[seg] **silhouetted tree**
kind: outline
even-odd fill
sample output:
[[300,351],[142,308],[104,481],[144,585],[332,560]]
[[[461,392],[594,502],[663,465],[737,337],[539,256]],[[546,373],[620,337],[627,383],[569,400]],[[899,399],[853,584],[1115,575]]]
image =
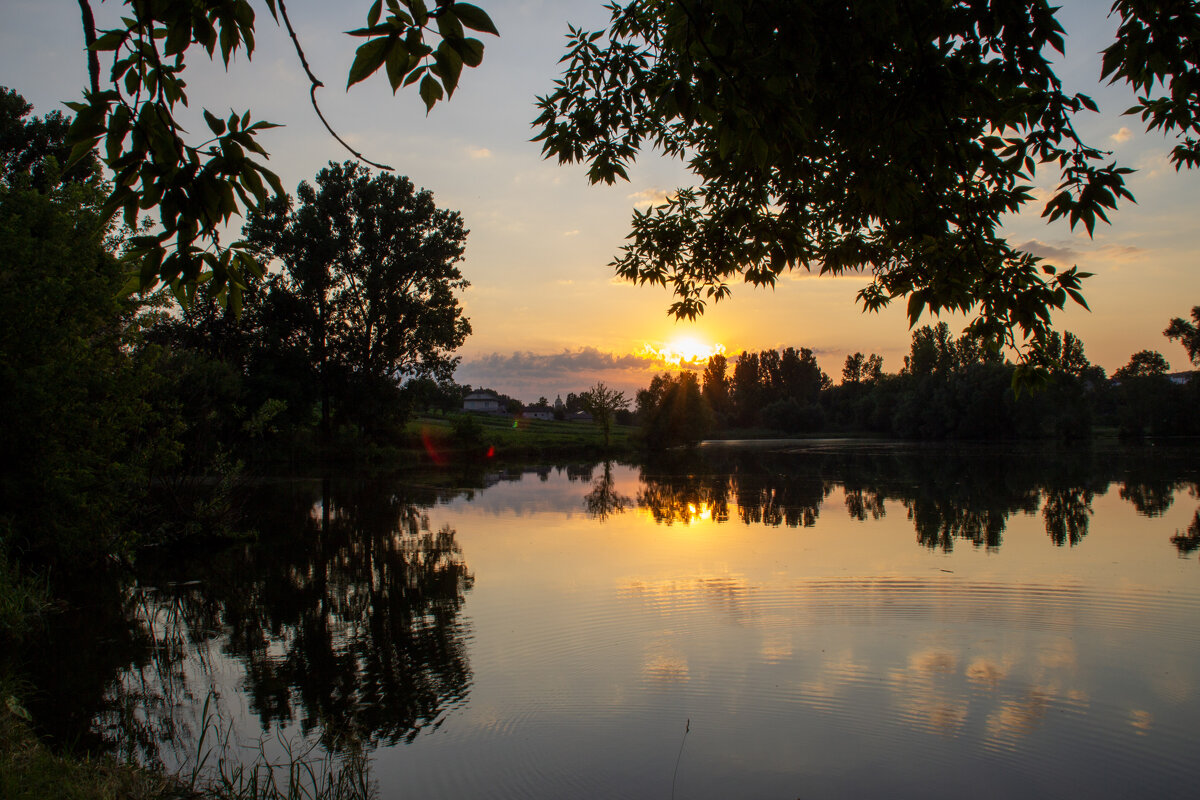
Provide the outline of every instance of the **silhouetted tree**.
[[1195,365],[1200,366],[1200,306],[1194,306],[1191,311],[1192,323],[1180,317],[1172,318],[1164,334],[1171,341],[1179,340],[1186,350],[1190,360]]
[[601,426],[604,439],[604,446],[608,447],[610,443],[611,427],[616,413],[628,407],[629,401],[622,392],[611,389],[600,381],[580,396],[585,410],[592,415],[597,424]]
[[250,216],[245,230],[248,241],[283,262],[283,271],[269,283],[268,292],[289,298],[295,329],[303,333],[307,355],[320,389],[323,425],[328,429],[334,398],[342,415],[364,428],[375,428],[398,412],[397,385],[410,375],[448,380],[458,360],[450,355],[471,332],[454,292],[468,285],[458,268],[467,234],[459,213],[437,208],[429,191],[417,191],[407,178],[384,173],[372,176],[366,168],[348,162],[330,165],[317,174],[316,187],[304,182],[297,189],[298,206],[288,197],[275,198]]

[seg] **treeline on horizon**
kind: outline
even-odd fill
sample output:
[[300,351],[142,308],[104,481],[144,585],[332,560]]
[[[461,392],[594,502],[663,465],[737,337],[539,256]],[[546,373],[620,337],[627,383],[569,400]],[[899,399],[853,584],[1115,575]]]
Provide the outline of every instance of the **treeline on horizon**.
[[[902,369],[886,374],[880,355],[849,354],[837,385],[819,366],[811,349],[794,347],[743,353],[731,359],[719,354],[710,357],[702,374],[687,372],[661,374],[636,395],[637,417],[650,449],[693,443],[710,436],[780,434],[868,434],[914,440],[994,440],[1035,439],[1080,440],[1104,428],[1127,438],[1200,434],[1200,383],[1195,373],[1170,375],[1168,361],[1157,351],[1140,351],[1111,376],[1087,359],[1082,342],[1070,332],[1049,337],[1053,366],[1039,375],[1018,375],[1019,366],[967,335],[955,338],[946,322],[915,329]],[[1181,339],[1197,362],[1195,326],[1177,317],[1165,335]],[[1200,323],[1200,305],[1191,314]]]

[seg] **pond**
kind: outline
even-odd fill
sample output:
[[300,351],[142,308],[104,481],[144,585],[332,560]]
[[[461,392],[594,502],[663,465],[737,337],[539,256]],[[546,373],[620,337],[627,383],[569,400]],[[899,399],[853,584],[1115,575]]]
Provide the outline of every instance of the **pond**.
[[1156,446],[1068,450],[811,441],[711,445],[657,464],[505,465],[467,472],[415,473],[396,480],[278,480],[257,486],[246,506],[258,539],[181,557],[141,559],[135,580],[66,620],[36,671],[45,698],[34,709],[52,735],[102,741],[128,755],[186,770],[218,742],[226,759],[285,758],[288,753],[359,754],[381,797],[465,798],[660,797],[692,798],[1194,796],[1200,701],[1200,461],[1196,448]]

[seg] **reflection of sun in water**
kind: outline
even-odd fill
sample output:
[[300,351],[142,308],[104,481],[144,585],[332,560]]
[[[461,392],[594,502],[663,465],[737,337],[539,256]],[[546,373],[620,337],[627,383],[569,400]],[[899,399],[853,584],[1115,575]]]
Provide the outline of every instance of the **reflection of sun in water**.
[[688,503],[687,508],[688,515],[687,524],[691,525],[700,522],[712,521],[712,507],[710,503],[706,502],[700,502],[699,504],[693,503]]
[[683,367],[703,367],[711,356],[725,353],[726,349],[721,343],[705,344],[695,337],[680,337],[659,348],[647,342],[638,354],[641,358],[667,365]]

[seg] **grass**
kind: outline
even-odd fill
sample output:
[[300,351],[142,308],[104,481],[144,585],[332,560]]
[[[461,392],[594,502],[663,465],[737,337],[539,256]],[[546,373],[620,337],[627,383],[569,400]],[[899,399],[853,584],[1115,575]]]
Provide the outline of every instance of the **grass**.
[[187,797],[182,791],[182,785],[161,774],[109,758],[72,757],[55,754],[39,742],[19,714],[14,701],[0,708],[0,796],[8,800],[44,800],[49,797],[64,800],[172,800]]
[[541,454],[595,454],[607,452],[625,452],[635,448],[634,434],[639,430],[635,426],[612,425],[609,448],[604,449],[603,432],[596,423],[518,419],[510,417],[475,414],[469,417],[478,425],[479,442],[475,443],[455,435],[454,426],[459,415],[442,417],[422,416],[409,423],[408,433],[424,447],[453,452],[459,452],[476,447],[494,448],[494,455],[503,456]]
[[54,753],[35,738],[15,697],[0,684],[0,693],[8,699],[0,708],[0,798],[7,800],[256,800],[369,800],[377,795],[369,777],[369,760],[361,748],[352,748],[345,758],[315,754],[315,746],[304,745],[297,751],[287,748],[288,758],[278,764],[268,761],[261,750],[255,763],[245,764],[227,757],[237,749],[226,736],[218,736],[215,745],[207,748],[204,741],[209,731],[220,733],[219,723],[209,717],[206,703],[204,732],[197,745],[197,758],[189,774],[170,775],[161,771],[119,761],[111,757],[70,756]]

